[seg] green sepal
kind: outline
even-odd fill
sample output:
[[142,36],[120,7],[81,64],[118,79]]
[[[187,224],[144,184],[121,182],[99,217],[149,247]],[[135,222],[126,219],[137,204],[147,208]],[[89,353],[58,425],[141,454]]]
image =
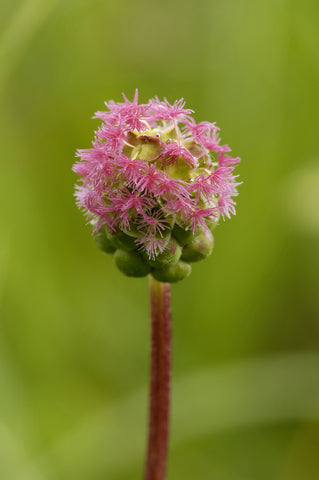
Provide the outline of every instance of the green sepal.
[[142,252],[143,257],[148,264],[155,268],[162,268],[165,266],[175,264],[178,262],[181,256],[182,252],[181,246],[177,242],[173,237],[168,242],[167,246],[162,253],[158,254],[154,259],[150,259],[146,251]]
[[160,153],[163,148],[160,144],[158,140],[152,141],[147,137],[146,137],[141,147],[138,155],[138,159],[143,160],[149,160],[157,157]]
[[153,277],[160,282],[175,283],[182,280],[190,275],[191,271],[191,265],[183,261],[179,261],[176,265],[170,265],[162,269],[154,269],[152,272]]
[[214,243],[214,239],[212,233],[209,231],[211,230],[202,231],[190,244],[186,245],[183,249],[182,257],[181,258],[187,262],[196,262],[204,259],[209,256],[212,252]]
[[116,249],[111,241],[107,236],[105,232],[105,228],[100,231],[95,233],[93,238],[97,246],[104,252],[108,254],[113,254]]
[[127,276],[132,277],[143,277],[147,275],[151,270],[150,266],[145,263],[140,255],[136,252],[132,251],[128,251],[117,249],[113,256],[115,264],[120,271]]
[[[179,179],[184,181],[190,177],[191,171],[192,171],[194,167],[190,167],[181,156],[173,163],[175,164],[169,164],[167,168],[168,175],[172,178]],[[165,158],[163,158],[162,162],[165,166]]]

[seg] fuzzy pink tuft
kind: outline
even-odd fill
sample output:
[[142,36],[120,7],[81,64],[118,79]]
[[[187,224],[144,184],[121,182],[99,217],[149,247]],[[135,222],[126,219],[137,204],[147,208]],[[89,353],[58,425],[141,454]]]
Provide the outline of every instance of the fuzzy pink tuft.
[[208,224],[220,215],[224,218],[236,213],[233,197],[237,195],[237,181],[233,171],[241,158],[229,156],[230,148],[226,145],[220,145],[219,128],[213,123],[204,121],[197,124],[192,116],[193,110],[186,109],[183,98],[171,104],[165,99],[161,102],[157,97],[144,104],[138,104],[138,91],[136,90],[132,103],[123,95],[124,101],[119,103],[112,101],[106,103],[107,111],[99,111],[94,116],[102,121],[95,134],[91,149],[78,150],[76,156],[80,159],[72,168],[81,178],[82,185],[76,187],[77,205],[84,210],[96,230],[105,224],[114,232],[122,230],[136,236],[136,244],[152,258],[162,252],[165,247],[164,235],[176,224],[195,233],[198,228],[206,229]]

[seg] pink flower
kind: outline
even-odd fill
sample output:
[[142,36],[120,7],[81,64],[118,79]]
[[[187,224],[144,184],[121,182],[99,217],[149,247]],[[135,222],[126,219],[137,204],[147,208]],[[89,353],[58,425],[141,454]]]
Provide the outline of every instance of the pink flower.
[[116,103],[112,101],[106,104],[110,112],[96,112],[94,118],[99,118],[104,121],[106,125],[116,125],[121,124],[124,131],[135,130],[141,131],[145,129],[146,124],[147,126],[146,118],[149,107],[148,105],[138,105],[138,90],[136,89],[134,98],[132,103],[129,101],[123,93],[124,103]]
[[164,177],[165,173],[158,170],[155,164],[147,165],[147,166],[140,177],[135,183],[134,187],[137,191],[142,192],[146,192],[150,194],[154,193],[157,189],[157,186],[163,182]]
[[101,120],[101,126],[96,130],[92,148],[78,150],[76,155],[79,159],[72,168],[80,177],[81,185],[76,187],[77,205],[83,209],[96,231],[105,226],[114,234],[128,234],[135,239],[136,249],[143,250],[152,260],[163,252],[168,239],[174,236],[174,225],[194,234],[202,229],[206,230],[220,215],[224,218],[236,213],[233,197],[237,195],[238,182],[233,172],[240,158],[230,156],[230,147],[220,144],[219,129],[214,123],[204,121],[197,124],[191,115],[193,111],[185,108],[184,99],[176,100],[172,105],[165,99],[161,102],[157,97],[144,104],[138,104],[138,91],[136,90],[133,101],[129,101],[123,93],[124,101],[120,103],[112,101],[106,103],[107,110],[97,112],[94,117]]
[[196,205],[195,205],[192,210],[189,211],[187,220],[191,221],[190,222],[190,227],[194,235],[195,231],[199,228],[197,227],[200,226],[205,230],[209,227],[207,227],[207,222],[211,221],[211,217],[217,217],[217,209],[213,208],[201,208],[200,206]]
[[174,165],[181,157],[187,165],[191,168],[197,166],[197,161],[189,151],[183,146],[176,143],[166,144],[159,157],[162,159],[162,164],[165,168],[170,165]]
[[201,199],[204,201],[209,201],[212,196],[217,193],[215,188],[212,184],[210,180],[210,176],[205,175],[201,174],[196,176],[192,183],[188,184],[188,191],[195,194],[195,198],[197,203]]
[[139,250],[145,250],[150,260],[155,260],[156,256],[163,252],[165,248],[166,244],[166,240],[162,237],[161,237],[154,235],[144,235],[142,236],[136,240],[137,245],[139,245]]
[[152,237],[158,235],[163,238],[163,234],[169,227],[169,222],[163,215],[163,211],[158,210],[150,215],[144,216],[144,218],[140,221],[138,229],[142,231],[146,231],[146,237]]
[[164,200],[180,199],[184,197],[188,198],[189,194],[187,190],[183,185],[184,182],[180,180],[172,178],[165,172],[160,182],[155,186],[154,185],[153,194],[160,197]]
[[152,114],[154,120],[159,121],[166,121],[168,122],[173,120],[181,122],[189,118],[189,117],[193,111],[189,109],[184,109],[185,104],[184,99],[176,100],[173,105],[169,104],[166,98],[161,102],[157,97],[149,101],[149,106],[151,110]]

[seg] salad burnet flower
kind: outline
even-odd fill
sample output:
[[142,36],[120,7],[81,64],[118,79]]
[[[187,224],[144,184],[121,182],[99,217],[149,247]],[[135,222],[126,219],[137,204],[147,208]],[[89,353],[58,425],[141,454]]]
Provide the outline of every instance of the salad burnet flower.
[[77,205],[83,209],[93,228],[93,233],[96,243],[103,251],[114,255],[115,264],[126,275],[140,277],[151,273],[154,278],[162,282],[175,282],[184,278],[191,272],[190,263],[204,259],[212,252],[213,242],[212,231],[220,219],[235,214],[235,202],[233,197],[237,195],[237,177],[232,173],[240,159],[229,156],[230,147],[220,144],[219,129],[214,123],[206,122],[196,123],[192,116],[193,111],[186,108],[183,98],[171,104],[166,100],[152,99],[146,104],[138,104],[138,91],[136,90],[133,102],[129,101],[123,93],[124,103],[106,102],[107,111],[99,111],[94,116],[103,122],[95,133],[91,148],[78,150],[76,155],[80,159],[72,168],[81,178],[81,183],[76,188]]

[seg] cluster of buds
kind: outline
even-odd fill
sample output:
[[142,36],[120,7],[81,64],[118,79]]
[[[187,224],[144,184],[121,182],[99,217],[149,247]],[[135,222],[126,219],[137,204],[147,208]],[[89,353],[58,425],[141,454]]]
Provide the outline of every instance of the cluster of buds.
[[81,178],[81,185],[76,186],[77,205],[84,209],[93,228],[93,235],[98,246],[105,252],[113,255],[116,266],[127,276],[141,277],[150,273],[159,281],[173,283],[189,275],[192,263],[203,259],[212,253],[213,245],[212,231],[218,223],[220,217],[228,217],[235,212],[236,178],[232,172],[240,159],[229,156],[230,148],[226,145],[220,145],[218,128],[214,123],[204,122],[196,123],[191,115],[193,111],[185,108],[183,98],[172,105],[166,100],[152,99],[146,104],[138,104],[138,91],[131,102],[125,97],[123,103],[110,102],[106,104],[108,111],[99,111],[94,116],[102,121],[90,149],[78,150],[77,155],[81,160],[74,165],[73,169]]

